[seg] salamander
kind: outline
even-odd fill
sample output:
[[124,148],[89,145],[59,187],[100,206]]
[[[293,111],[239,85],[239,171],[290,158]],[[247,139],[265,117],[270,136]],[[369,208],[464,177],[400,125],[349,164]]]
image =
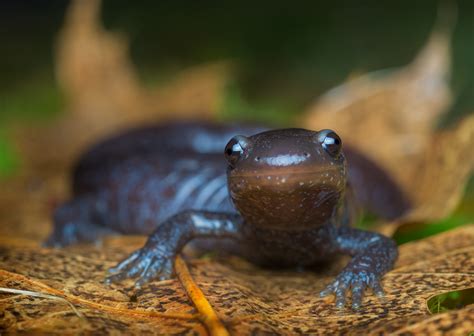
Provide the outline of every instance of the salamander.
[[329,260],[340,254],[350,254],[352,259],[336,278],[321,292],[321,296],[335,294],[337,307],[345,307],[348,292],[352,293],[352,308],[360,307],[365,289],[371,288],[376,295],[383,295],[380,279],[393,265],[397,257],[397,247],[393,240],[377,233],[351,228],[356,204],[366,206],[383,217],[394,218],[409,209],[410,203],[385,173],[372,162],[359,153],[348,148],[343,151],[341,138],[333,131],[325,129],[316,131],[295,128],[272,130],[251,126],[223,126],[201,123],[177,123],[139,129],[111,138],[95,146],[83,156],[76,167],[73,177],[73,197],[58,208],[54,216],[54,230],[46,242],[47,246],[63,246],[79,242],[95,242],[109,234],[149,234],[145,245],[110,270],[106,283],[118,282],[126,278],[137,277],[136,286],[141,286],[154,279],[164,280],[172,277],[174,259],[187,243],[198,238],[208,238],[228,242],[229,250],[261,265],[282,266],[306,266]]

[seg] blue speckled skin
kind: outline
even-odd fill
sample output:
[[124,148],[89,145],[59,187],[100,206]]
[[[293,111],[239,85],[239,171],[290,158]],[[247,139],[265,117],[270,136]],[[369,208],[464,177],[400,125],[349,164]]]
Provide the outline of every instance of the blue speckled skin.
[[55,227],[46,244],[53,246],[61,246],[79,242],[95,242],[104,234],[149,234],[168,217],[186,209],[195,209],[213,211],[235,211],[228,196],[226,173],[226,163],[222,153],[226,143],[237,131],[248,135],[263,129],[258,127],[233,125],[227,126],[193,123],[176,123],[153,127],[136,129],[109,139],[96,145],[80,159],[73,173],[73,199],[61,206],[56,212],[54,218]]
[[[226,147],[227,164],[222,155],[223,144],[234,134],[251,134],[259,132],[260,128],[231,126],[225,127],[203,124],[175,124],[159,127],[137,130],[101,143],[83,157],[74,172],[74,198],[56,210],[54,231],[46,243],[50,246],[62,246],[81,241],[95,242],[106,234],[125,234],[129,233],[150,234],[147,244],[112,269],[107,281],[114,282],[129,277],[138,277],[137,287],[153,279],[165,279],[172,276],[174,258],[189,241],[202,237],[234,240],[232,250],[257,263],[275,266],[308,265],[333,258],[338,254],[349,254],[354,257],[337,278],[320,295],[336,294],[336,306],[344,306],[347,291],[352,291],[352,307],[359,308],[365,288],[370,287],[378,295],[383,294],[379,279],[392,267],[397,255],[396,245],[391,239],[375,233],[358,230],[350,227],[353,198],[346,191],[348,174],[340,140],[334,132],[327,130],[317,132],[300,129],[288,129],[262,132],[249,137],[235,136]],[[391,188],[388,193],[378,193],[373,208],[390,218],[408,209],[407,201]],[[370,171],[371,179],[392,188],[392,184],[380,170]],[[373,185],[367,185],[370,192],[354,192],[359,203],[370,203]],[[360,163],[354,170],[360,172],[373,165],[356,153],[354,161]],[[386,205],[387,200],[394,200],[391,205]],[[378,205],[381,194],[384,202]],[[354,181],[356,187],[361,181]]]

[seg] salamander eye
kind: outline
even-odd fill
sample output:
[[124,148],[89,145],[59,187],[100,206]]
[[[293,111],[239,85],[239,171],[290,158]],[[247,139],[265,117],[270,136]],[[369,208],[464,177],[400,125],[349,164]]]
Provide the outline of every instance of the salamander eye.
[[319,132],[318,139],[321,144],[324,150],[332,156],[336,157],[340,154],[342,147],[342,142],[340,138],[334,131],[330,130],[323,130]]
[[245,150],[248,147],[249,139],[243,136],[234,136],[228,143],[225,148],[225,156],[228,162],[231,166],[234,166],[242,156],[244,154]]

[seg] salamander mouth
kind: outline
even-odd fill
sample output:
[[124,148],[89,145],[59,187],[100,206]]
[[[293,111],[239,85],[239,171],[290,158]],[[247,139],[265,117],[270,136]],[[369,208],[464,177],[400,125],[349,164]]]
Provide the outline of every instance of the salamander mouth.
[[309,176],[314,175],[318,176],[327,177],[331,176],[336,177],[345,175],[344,169],[342,167],[333,166],[329,167],[305,168],[296,169],[293,167],[284,169],[286,168],[263,169],[256,172],[237,172],[234,170],[229,172],[229,178],[237,178],[241,177],[254,178],[260,178],[269,176],[272,177],[286,177]]
[[255,192],[255,190],[264,191],[269,195],[276,193],[290,194],[298,192],[318,193],[323,190],[332,190],[340,192],[344,190],[346,186],[346,177],[344,169],[340,167],[332,169],[301,169],[297,171],[291,170],[283,172],[279,169],[278,171],[261,171],[260,174],[255,173],[235,174],[230,173],[228,177],[229,189],[235,195],[247,192]]

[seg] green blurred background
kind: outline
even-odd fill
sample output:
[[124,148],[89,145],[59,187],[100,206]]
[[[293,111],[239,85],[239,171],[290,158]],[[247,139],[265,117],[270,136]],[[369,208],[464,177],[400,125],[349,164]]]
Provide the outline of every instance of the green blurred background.
[[[435,24],[440,1],[427,0],[411,1],[334,1],[330,2],[302,1],[291,3],[284,1],[241,1],[224,4],[216,1],[143,1],[107,0],[103,2],[102,19],[107,29],[123,32],[130,38],[132,59],[144,83],[151,85],[170,77],[180,69],[205,62],[224,59],[233,61],[237,66],[236,79],[229,85],[224,102],[223,114],[233,117],[252,117],[257,120],[283,125],[318,96],[343,81],[352,74],[405,65],[410,62],[426,41]],[[61,93],[55,83],[53,67],[53,49],[57,32],[61,26],[68,2],[56,0],[46,1],[2,0],[0,6],[0,173],[4,176],[14,172],[19,161],[3,133],[9,123],[20,120],[46,121],[62,112],[63,103]],[[462,115],[474,111],[474,1],[442,2],[458,8],[458,14],[453,39],[453,74],[451,82],[456,100],[444,123],[455,120]]]

